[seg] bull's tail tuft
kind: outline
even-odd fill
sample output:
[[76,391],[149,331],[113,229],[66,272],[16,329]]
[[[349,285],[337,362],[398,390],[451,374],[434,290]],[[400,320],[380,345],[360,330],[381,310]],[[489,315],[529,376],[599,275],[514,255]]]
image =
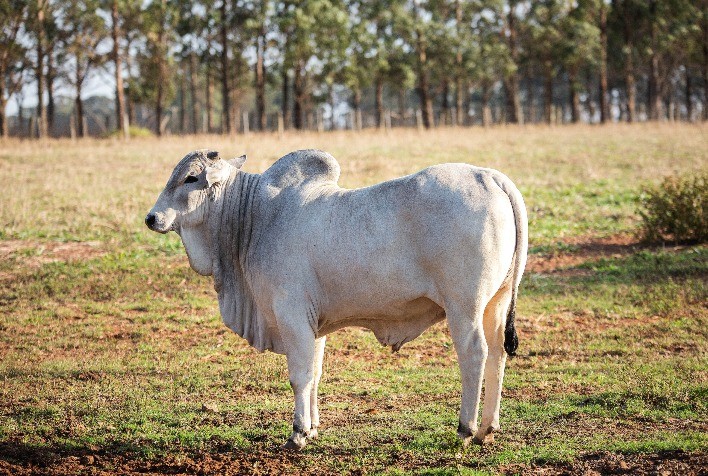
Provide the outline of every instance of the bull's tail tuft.
[[513,211],[516,228],[516,241],[512,268],[510,272],[513,280],[511,284],[511,299],[504,330],[504,349],[509,356],[515,356],[518,345],[518,339],[515,328],[515,321],[516,301],[520,284],[527,259],[528,247],[528,218],[523,198],[518,190],[507,177],[500,173],[494,179],[499,186],[507,195],[510,201]]
[[518,347],[518,339],[515,328],[515,309],[516,305],[514,297],[512,299],[506,321],[504,335],[504,348],[509,357],[513,357],[516,355],[516,351]]

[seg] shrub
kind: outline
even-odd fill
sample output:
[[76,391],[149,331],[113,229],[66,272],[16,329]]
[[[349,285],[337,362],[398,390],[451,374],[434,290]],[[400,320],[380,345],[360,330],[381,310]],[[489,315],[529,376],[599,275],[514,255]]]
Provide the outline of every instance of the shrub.
[[644,188],[640,196],[640,207],[638,212],[642,220],[642,231],[643,239],[648,242],[701,243],[708,241],[708,171],[680,176],[670,176],[665,178],[661,184]]

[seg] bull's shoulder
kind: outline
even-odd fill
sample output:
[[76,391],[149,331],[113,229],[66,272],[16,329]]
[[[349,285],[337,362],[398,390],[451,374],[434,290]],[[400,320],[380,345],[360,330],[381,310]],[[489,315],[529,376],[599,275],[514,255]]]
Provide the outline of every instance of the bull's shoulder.
[[309,149],[291,152],[278,160],[268,169],[264,172],[263,177],[270,185],[279,188],[301,185],[307,182],[319,181],[337,183],[340,173],[340,166],[334,157],[328,153],[320,150]]

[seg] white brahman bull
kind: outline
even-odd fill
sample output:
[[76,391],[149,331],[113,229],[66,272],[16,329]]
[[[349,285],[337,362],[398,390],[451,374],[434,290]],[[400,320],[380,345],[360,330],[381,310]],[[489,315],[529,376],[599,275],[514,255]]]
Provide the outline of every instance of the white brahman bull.
[[[326,335],[346,326],[361,326],[372,330],[378,340],[395,351],[435,323],[446,318],[462,370],[462,398],[458,432],[465,445],[473,438],[479,444],[498,427],[502,381],[507,353],[513,355],[517,346],[514,319],[515,302],[527,255],[527,215],[521,194],[509,179],[498,171],[461,164],[436,165],[411,175],[361,189],[347,190],[338,186],[340,167],[332,156],[322,151],[304,150],[287,154],[261,175],[240,171],[246,156],[226,161],[212,151],[198,150],[181,159],[145,221],[150,229],[163,234],[174,230],[182,239],[192,268],[201,275],[213,275],[222,317],[226,325],[257,349],[285,353],[295,401],[293,432],[284,447],[298,449],[316,436],[319,423],[317,389],[321,374]],[[481,425],[476,422],[483,378],[486,383]]]

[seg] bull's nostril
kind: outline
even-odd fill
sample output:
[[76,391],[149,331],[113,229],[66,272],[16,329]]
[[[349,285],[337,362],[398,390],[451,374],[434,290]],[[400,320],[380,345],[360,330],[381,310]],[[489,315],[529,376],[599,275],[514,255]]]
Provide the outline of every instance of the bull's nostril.
[[145,219],[145,221],[146,225],[150,228],[152,228],[155,223],[156,219],[156,218],[154,214],[148,214]]

